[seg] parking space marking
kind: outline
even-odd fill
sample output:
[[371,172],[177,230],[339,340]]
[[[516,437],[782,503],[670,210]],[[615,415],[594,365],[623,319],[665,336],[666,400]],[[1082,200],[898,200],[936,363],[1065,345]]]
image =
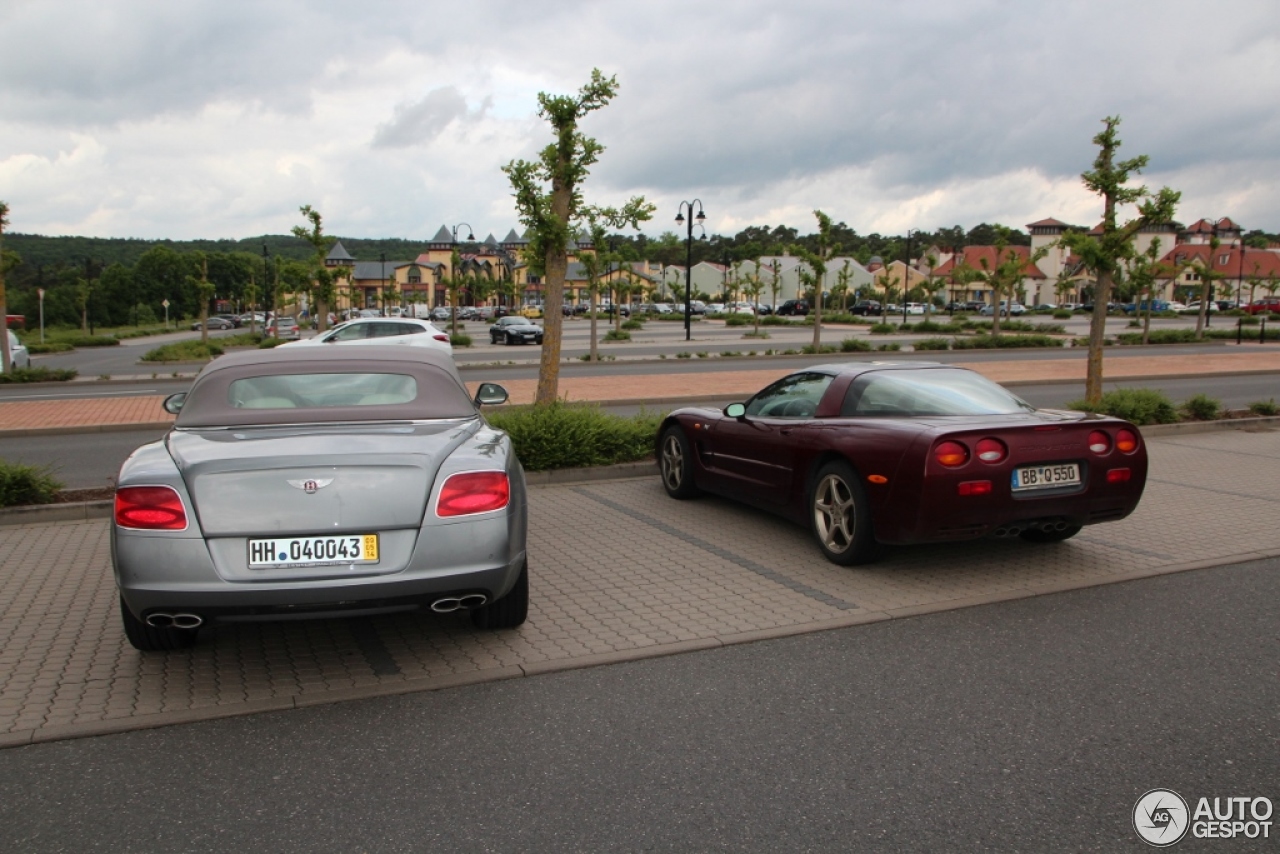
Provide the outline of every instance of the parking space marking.
[[860,606],[823,592],[771,569],[647,515],[599,495],[584,487],[577,487],[573,491],[605,506],[723,559],[794,592],[841,610],[858,610]]

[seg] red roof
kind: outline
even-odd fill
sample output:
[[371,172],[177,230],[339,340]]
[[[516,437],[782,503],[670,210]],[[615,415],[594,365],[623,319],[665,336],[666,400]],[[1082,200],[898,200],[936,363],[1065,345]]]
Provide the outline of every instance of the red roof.
[[[965,246],[962,251],[962,261],[958,264],[955,256],[945,262],[935,270],[935,275],[950,275],[961,263],[975,270],[993,270],[999,265],[996,246]],[[1042,279],[1046,278],[1045,274],[1034,264],[1030,260],[1030,248],[1025,246],[1007,246],[1004,253],[1013,252],[1025,261],[1022,271],[1023,277]]]
[[1211,261],[1211,269],[1225,275],[1226,279],[1273,278],[1280,278],[1280,254],[1272,251],[1236,246],[1220,246],[1216,252],[1207,244],[1178,244],[1163,256],[1158,265],[1162,275],[1167,276],[1177,268],[1198,261],[1201,265]]
[[1048,218],[1027,225],[1028,228],[1047,227],[1057,227],[1066,228],[1070,225],[1053,218]]

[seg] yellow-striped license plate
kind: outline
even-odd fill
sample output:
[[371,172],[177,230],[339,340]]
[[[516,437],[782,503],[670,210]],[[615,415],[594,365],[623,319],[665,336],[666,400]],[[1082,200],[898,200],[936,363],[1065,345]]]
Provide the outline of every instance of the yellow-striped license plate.
[[282,568],[310,566],[376,564],[379,560],[378,534],[357,535],[253,539],[248,540],[248,564],[250,568]]

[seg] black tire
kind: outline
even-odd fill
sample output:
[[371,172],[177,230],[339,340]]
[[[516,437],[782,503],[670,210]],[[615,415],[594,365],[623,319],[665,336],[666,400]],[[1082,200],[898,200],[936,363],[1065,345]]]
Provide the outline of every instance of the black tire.
[[127,638],[133,647],[143,652],[169,651],[189,648],[197,642],[198,629],[162,628],[153,628],[134,616],[121,598],[120,605],[123,626]]
[[693,468],[694,464],[692,448],[682,428],[673,424],[664,431],[659,442],[658,462],[663,486],[669,496],[681,500],[698,496],[701,492],[695,482]]
[[527,618],[529,589],[528,584],[527,560],[514,586],[504,597],[470,612],[472,624],[476,628],[488,630],[514,628],[523,624]]
[[1046,531],[1039,529],[1030,529],[1022,531],[1019,535],[1024,541],[1035,543],[1053,543],[1065,541],[1079,533],[1083,526],[1075,525],[1060,531]]
[[505,341],[506,346],[513,346],[516,342],[513,336],[507,333]]
[[861,483],[852,468],[844,461],[833,461],[823,466],[814,476],[808,496],[808,512],[811,529],[825,557],[838,565],[846,566],[870,563],[878,556],[878,547],[873,535],[868,501]]

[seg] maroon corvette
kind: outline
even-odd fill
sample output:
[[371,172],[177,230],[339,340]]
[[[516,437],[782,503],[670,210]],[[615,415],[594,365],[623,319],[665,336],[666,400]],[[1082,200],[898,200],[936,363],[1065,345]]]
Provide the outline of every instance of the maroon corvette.
[[669,496],[683,500],[707,491],[776,512],[810,527],[827,559],[842,565],[865,563],[875,558],[879,545],[956,541],[995,535],[1045,543],[1068,539],[1085,525],[1122,519],[1138,506],[1149,466],[1144,443],[1136,426],[1116,418],[1071,411],[1039,410],[973,371],[934,363],[852,363],[811,367],[782,378],[743,403],[730,404],[722,411],[691,408],[671,412],[659,429],[657,455],[662,482]]

